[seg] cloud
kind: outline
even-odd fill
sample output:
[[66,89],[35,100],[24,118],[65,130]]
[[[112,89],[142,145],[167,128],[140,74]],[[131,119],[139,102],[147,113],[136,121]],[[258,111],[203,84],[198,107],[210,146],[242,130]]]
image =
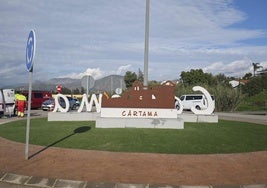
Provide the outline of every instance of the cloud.
[[238,43],[243,40],[254,38],[258,38],[266,36],[266,31],[259,29],[255,29],[235,28],[234,25],[241,23],[247,19],[247,15],[234,7],[232,1],[218,0],[219,1],[207,0],[202,1],[171,1],[165,2],[157,1],[151,4],[151,36],[161,40],[163,39],[171,43],[172,41],[175,43],[182,44],[182,46],[190,46],[195,47],[204,46],[233,45]]
[[116,74],[120,75],[125,74],[126,71],[130,71],[128,70],[132,67],[131,66],[129,63],[128,65],[120,66],[116,72]]
[[113,70],[105,71],[98,67],[99,68],[87,68],[84,72],[78,73],[73,73],[59,76],[59,78],[63,78],[67,77],[75,79],[80,79],[84,76],[89,75],[93,77],[94,79],[98,79],[103,77],[107,75],[114,74],[125,76],[124,75],[126,71],[131,71],[131,65],[129,64],[127,65],[119,66],[117,70]]
[[245,60],[238,60],[228,63],[228,64],[220,62],[216,62],[208,66],[203,68],[204,73],[205,72],[209,72],[215,74],[223,73],[228,76],[242,76],[246,73],[251,71],[250,70],[251,65],[249,61]]
[[[213,63],[208,66],[204,67],[203,70],[205,72],[215,74],[215,75],[218,74],[222,73],[226,75],[227,76],[242,77],[247,73],[253,73],[252,61],[248,59],[243,59],[245,60],[239,60],[228,63],[218,62]],[[263,61],[265,62],[260,62],[260,65],[263,66],[263,69],[267,68],[267,61]]]
[[84,76],[89,75],[93,77],[94,79],[98,79],[102,77],[103,77],[104,73],[104,72],[99,69],[101,68],[87,68],[85,72],[79,73],[73,73],[65,75],[59,76],[59,78],[63,78],[68,77],[75,79],[80,79]]
[[[9,82],[28,81],[28,76],[25,70],[25,45],[30,29],[35,29],[36,35],[36,53],[34,69],[34,79],[43,80],[55,77],[66,77],[79,78],[89,74],[97,78],[112,74],[123,74],[128,70],[137,72],[139,68],[143,68],[144,50],[145,0],[112,0],[106,1],[80,0],[78,4],[71,0],[46,1],[42,0],[37,1],[25,0],[14,0],[10,1],[2,1],[0,9],[0,43],[1,83]],[[158,80],[176,79],[181,71],[199,68],[203,68],[207,71],[233,74],[245,72],[250,65],[243,57],[248,57],[257,62],[267,61],[267,31],[264,24],[258,24],[254,27],[245,24],[249,23],[250,15],[238,9],[238,2],[231,0],[203,0],[199,1],[187,0],[152,0],[150,4],[149,70],[149,79]],[[9,80],[14,75],[20,75],[20,79]],[[10,71],[9,67],[23,67]],[[262,12],[262,23],[267,14]],[[24,70],[26,74],[21,74]]]

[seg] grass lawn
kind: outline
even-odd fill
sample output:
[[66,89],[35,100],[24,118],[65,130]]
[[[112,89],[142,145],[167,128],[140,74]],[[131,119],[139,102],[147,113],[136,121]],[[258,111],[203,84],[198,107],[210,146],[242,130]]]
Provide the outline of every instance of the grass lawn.
[[267,109],[267,90],[251,97],[248,97],[244,100],[238,106],[237,111],[266,111]]
[[[48,122],[46,118],[31,119],[30,140],[31,144],[47,146],[84,149],[89,150],[121,151],[126,152],[166,153],[179,154],[199,154],[222,153],[235,153],[267,150],[267,126],[248,123],[227,121],[219,121],[219,123],[185,123],[185,129],[178,130],[168,129],[150,129],[122,128],[115,128],[107,129],[95,128],[95,122]],[[26,120],[11,122],[6,124],[0,125],[0,136],[12,140],[25,143],[26,127]]]

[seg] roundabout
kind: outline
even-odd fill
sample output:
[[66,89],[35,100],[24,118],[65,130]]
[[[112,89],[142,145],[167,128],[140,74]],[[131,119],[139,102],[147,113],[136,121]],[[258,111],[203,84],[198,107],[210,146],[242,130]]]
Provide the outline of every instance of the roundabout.
[[267,181],[266,177],[267,171],[267,152],[265,151],[229,154],[203,154],[199,155],[187,154],[165,154],[126,152],[116,152],[59,148],[51,147],[44,149],[44,146],[30,145],[31,154],[37,154],[28,160],[24,160],[24,144],[0,138],[0,164],[1,174],[7,173],[20,174],[31,177],[44,177],[48,179],[63,179],[87,182],[105,182],[113,184],[118,183],[123,184],[152,185],[170,185],[175,186],[182,185],[209,186],[222,185],[226,186],[235,185],[264,185]]

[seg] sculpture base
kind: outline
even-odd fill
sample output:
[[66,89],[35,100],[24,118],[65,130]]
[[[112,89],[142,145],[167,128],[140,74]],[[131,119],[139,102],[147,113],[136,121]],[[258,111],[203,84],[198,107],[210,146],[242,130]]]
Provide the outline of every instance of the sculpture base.
[[210,123],[218,123],[218,115],[214,114],[206,115],[188,114],[184,113],[183,114],[179,114],[178,113],[177,118],[181,118],[185,121],[183,122],[195,122],[199,123],[203,122]]
[[96,122],[96,128],[150,128],[169,129],[184,129],[184,122],[182,118],[156,118],[113,118],[101,117],[97,117]]
[[[171,123],[170,127],[174,127],[171,125],[174,124],[180,121],[185,122],[197,122],[218,123],[218,115],[215,114],[207,115],[185,114],[187,113],[177,115],[177,118],[118,118],[104,117],[100,117],[100,113],[94,112],[80,112],[82,113],[74,112],[69,112],[65,113],[59,112],[48,112],[48,121],[97,121],[96,124],[104,126],[102,122],[110,123],[109,120],[114,120],[114,122],[116,121],[125,122],[124,125],[120,125],[119,127],[126,127],[130,126],[135,127],[139,127],[143,126],[146,128],[154,126],[156,126],[152,128],[159,127],[163,127]],[[138,122],[138,125],[135,124],[135,122]],[[137,121],[133,121],[134,123],[130,120],[135,120]],[[130,124],[126,126],[126,123]],[[145,125],[140,125],[140,124],[144,124]]]
[[65,113],[61,112],[48,112],[48,121],[96,121],[97,117],[101,116],[100,115],[100,113],[94,112],[84,112],[80,113],[76,112],[69,112]]

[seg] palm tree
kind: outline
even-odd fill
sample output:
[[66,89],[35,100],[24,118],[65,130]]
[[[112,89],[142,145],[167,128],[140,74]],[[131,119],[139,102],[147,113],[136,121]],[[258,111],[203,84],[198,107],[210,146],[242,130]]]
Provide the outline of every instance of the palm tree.
[[254,75],[255,78],[255,72],[258,70],[256,69],[262,68],[264,67],[260,66],[260,63],[252,63]]

